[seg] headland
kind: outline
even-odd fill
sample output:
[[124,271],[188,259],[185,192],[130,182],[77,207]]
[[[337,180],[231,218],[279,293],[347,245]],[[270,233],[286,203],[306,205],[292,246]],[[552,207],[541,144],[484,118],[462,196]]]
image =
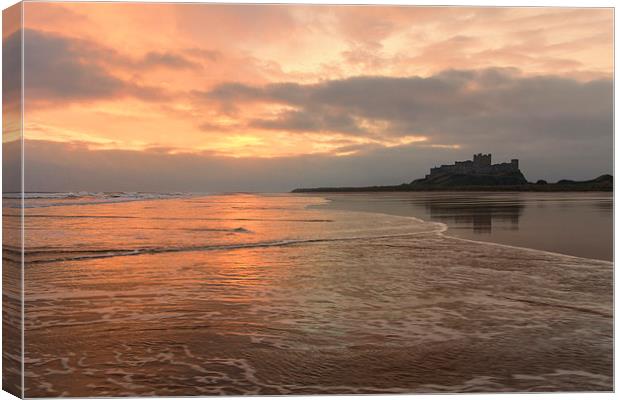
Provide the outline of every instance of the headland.
[[519,168],[519,159],[513,159],[508,162],[496,164],[492,164],[492,154],[474,154],[473,160],[457,161],[453,164],[433,167],[425,177],[397,185],[354,187],[330,187],[302,188],[294,189],[292,193],[317,192],[369,192],[392,191],[528,191],[544,192],[575,191],[613,191],[613,176],[606,174],[593,179],[582,181],[563,179],[553,183],[549,183],[543,180],[529,183]]

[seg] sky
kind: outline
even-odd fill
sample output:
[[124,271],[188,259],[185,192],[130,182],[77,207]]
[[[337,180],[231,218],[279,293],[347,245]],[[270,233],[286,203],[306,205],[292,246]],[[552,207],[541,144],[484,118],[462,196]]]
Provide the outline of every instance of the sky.
[[[296,187],[398,184],[424,176],[430,167],[469,158],[475,153],[492,153],[495,163],[520,158],[522,170],[529,180],[588,179],[613,170],[613,13],[612,9],[428,7],[87,3],[33,3],[24,3],[24,130],[27,191],[287,191]],[[20,28],[5,24],[3,47],[19,50]]]

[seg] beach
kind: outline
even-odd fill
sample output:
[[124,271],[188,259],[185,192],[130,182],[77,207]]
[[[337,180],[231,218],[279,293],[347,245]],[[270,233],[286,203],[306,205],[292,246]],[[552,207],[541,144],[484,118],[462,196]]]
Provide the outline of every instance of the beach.
[[[316,195],[265,195],[243,194],[217,195],[74,194],[55,197],[33,195],[26,200],[25,385],[27,397],[76,396],[369,393],[612,391],[612,302],[613,264],[609,261],[486,241],[450,233],[455,222],[425,219],[395,211],[395,201],[378,197],[333,198]],[[501,231],[503,218],[495,219],[493,229]],[[605,231],[599,240],[610,240]]]

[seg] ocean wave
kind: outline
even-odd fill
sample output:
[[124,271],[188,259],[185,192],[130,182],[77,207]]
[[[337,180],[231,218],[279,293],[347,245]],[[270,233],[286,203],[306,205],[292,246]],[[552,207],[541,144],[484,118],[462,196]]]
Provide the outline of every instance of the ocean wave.
[[75,198],[82,197],[88,195],[95,195],[95,193],[85,192],[80,192],[72,193],[74,192],[64,193],[66,192],[61,193],[49,192],[51,193],[44,192],[40,193],[34,192],[27,193],[15,192],[10,193],[3,193],[3,198],[6,199],[54,199]]
[[[128,192],[79,192],[45,193],[32,192],[28,193],[23,193],[24,204],[7,205],[12,208],[45,208],[63,206],[90,205],[136,201],[168,199],[182,198],[194,196],[193,194],[183,193],[178,192],[164,193]],[[22,193],[10,193],[4,194],[3,198],[9,200],[17,200],[22,198]],[[50,202],[50,201],[59,200],[56,202]]]
[[[279,247],[305,244],[374,239],[406,237],[441,233],[445,228],[437,224],[438,228],[433,230],[418,232],[395,234],[324,238],[288,239],[230,244],[223,244],[188,246],[150,247],[131,249],[105,249],[83,250],[54,249],[46,250],[28,250],[24,252],[26,264],[33,264],[83,260],[156,254],[207,251],[216,251],[271,247]],[[3,258],[11,260],[15,257],[19,257],[22,252],[5,246]]]

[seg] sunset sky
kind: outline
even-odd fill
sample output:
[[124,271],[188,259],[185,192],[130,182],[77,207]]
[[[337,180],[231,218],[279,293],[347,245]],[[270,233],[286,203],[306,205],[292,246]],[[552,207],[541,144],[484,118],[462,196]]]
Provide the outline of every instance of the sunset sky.
[[[613,10],[607,9],[409,7],[70,3],[36,3],[24,4],[25,100],[26,180],[32,190],[137,190],[160,191],[289,190],[298,186],[396,184],[423,176],[432,165],[470,158],[473,153],[492,152],[496,163],[518,157],[528,180],[585,179],[612,172]],[[19,32],[9,32],[5,22],[4,49],[18,40]]]

